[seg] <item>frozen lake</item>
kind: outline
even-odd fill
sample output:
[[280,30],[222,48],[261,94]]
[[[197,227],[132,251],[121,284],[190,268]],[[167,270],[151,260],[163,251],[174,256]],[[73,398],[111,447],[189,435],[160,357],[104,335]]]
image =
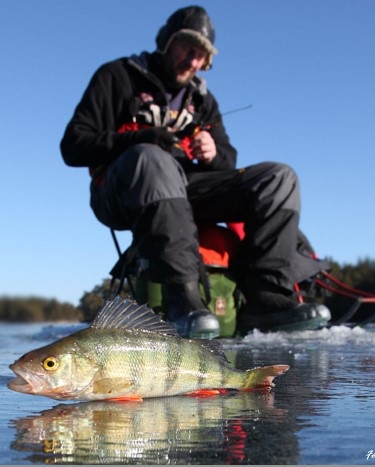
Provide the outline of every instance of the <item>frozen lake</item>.
[[262,334],[256,331],[241,340],[221,340],[229,359],[236,367],[244,369],[269,364],[288,364],[291,368],[286,374],[276,379],[276,386],[269,395],[255,393],[240,393],[204,399],[177,397],[146,400],[140,403],[61,403],[47,398],[20,394],[9,390],[5,384],[13,377],[8,365],[26,352],[72,332],[83,325],[51,324],[14,324],[0,323],[0,393],[1,397],[0,418],[0,464],[161,464],[375,464],[375,325],[369,325],[364,328],[335,327],[319,331]]

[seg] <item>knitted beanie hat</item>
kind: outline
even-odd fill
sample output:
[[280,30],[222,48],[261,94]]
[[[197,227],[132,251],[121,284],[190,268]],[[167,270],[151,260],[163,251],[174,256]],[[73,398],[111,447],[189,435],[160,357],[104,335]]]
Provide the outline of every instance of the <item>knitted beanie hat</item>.
[[158,52],[165,53],[173,40],[176,38],[184,38],[205,50],[208,53],[206,62],[202,69],[206,70],[212,67],[212,56],[217,53],[217,49],[213,45],[215,38],[215,32],[214,27],[205,9],[199,6],[190,6],[178,10],[169,17],[165,25],[161,27],[157,35],[156,40]]

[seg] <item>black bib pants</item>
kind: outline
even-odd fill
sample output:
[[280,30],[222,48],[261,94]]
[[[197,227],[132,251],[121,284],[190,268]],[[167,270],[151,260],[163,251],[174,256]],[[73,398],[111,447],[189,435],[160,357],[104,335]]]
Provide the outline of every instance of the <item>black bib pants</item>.
[[266,162],[239,169],[185,173],[179,163],[171,155],[154,144],[138,144],[125,152],[108,167],[104,183],[99,186],[91,183],[91,206],[98,219],[106,225],[118,230],[131,230],[141,258],[148,264],[150,279],[155,282],[170,284],[180,284],[199,279],[199,255],[196,223],[201,221],[214,223],[229,222],[244,222],[245,236],[241,243],[239,255],[232,264],[235,275],[251,274],[289,290],[293,290],[294,283],[299,282],[315,275],[322,269],[320,263],[300,253],[297,249],[300,208],[300,196],[298,180],[293,170],[285,164]]

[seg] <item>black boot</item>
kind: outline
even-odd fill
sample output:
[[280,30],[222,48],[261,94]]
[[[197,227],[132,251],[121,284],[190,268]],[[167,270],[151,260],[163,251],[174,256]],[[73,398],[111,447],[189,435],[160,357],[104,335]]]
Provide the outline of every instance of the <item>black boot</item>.
[[219,322],[215,315],[206,308],[201,299],[199,289],[198,282],[193,281],[181,284],[165,284],[162,286],[163,298],[163,306],[166,311],[166,319],[175,325],[180,335],[184,337],[210,339],[219,337],[220,333],[220,327]]
[[331,318],[330,310],[325,305],[314,303],[299,303],[294,293],[269,282],[252,277],[248,277],[242,286],[242,290],[246,299],[246,304],[241,311],[238,316],[237,324],[238,332],[244,334],[255,328],[262,331],[291,331],[317,329],[326,325]]

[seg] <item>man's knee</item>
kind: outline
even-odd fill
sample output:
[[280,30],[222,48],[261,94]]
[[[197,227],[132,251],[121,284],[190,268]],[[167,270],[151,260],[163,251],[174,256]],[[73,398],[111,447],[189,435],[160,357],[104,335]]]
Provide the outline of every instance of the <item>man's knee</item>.
[[254,193],[256,205],[262,205],[268,210],[273,211],[282,208],[296,211],[300,211],[300,194],[298,177],[295,171],[288,165],[284,163],[274,162],[263,162],[250,167],[244,171],[244,175],[250,185],[250,189]]
[[186,183],[185,174],[176,160],[168,153],[156,145],[150,144],[139,144],[134,146],[123,154],[114,169],[117,173],[117,176],[122,183],[123,188],[127,191],[130,200],[134,203],[138,203],[142,205],[161,200],[173,198],[186,198]]
[[274,172],[278,177],[284,181],[289,184],[298,185],[298,177],[296,173],[292,167],[284,163],[280,163],[276,162],[278,163],[273,163],[274,167]]
[[274,191],[276,202],[280,203],[280,207],[283,209],[292,210],[298,212],[300,211],[300,193],[298,177],[296,173],[289,165],[282,163],[274,163],[273,171],[274,173],[275,179],[273,183]]
[[253,167],[259,167],[259,172],[264,175],[265,178],[276,178],[279,180],[284,181],[288,183],[298,184],[298,177],[296,173],[292,167],[287,164],[279,162],[265,162],[257,164]]

